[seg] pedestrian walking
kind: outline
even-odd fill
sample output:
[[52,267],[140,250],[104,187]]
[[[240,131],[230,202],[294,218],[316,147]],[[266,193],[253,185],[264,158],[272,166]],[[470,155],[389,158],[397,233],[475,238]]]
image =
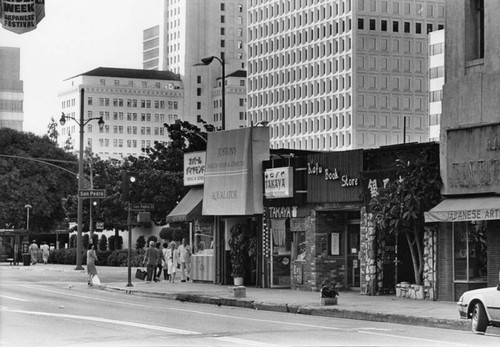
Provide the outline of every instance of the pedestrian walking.
[[173,240],[170,244],[169,248],[167,250],[167,261],[168,273],[170,277],[170,280],[169,278],[170,283],[175,283],[175,277],[179,259],[179,254],[177,249],[176,244]]
[[186,278],[188,282],[190,278],[191,264],[191,246],[187,244],[187,241],[184,237],[181,244],[178,249],[179,255],[180,268],[181,276],[181,282],[186,282]]
[[156,268],[158,260],[158,252],[155,246],[155,242],[150,240],[149,247],[146,251],[143,262],[143,266],[146,266],[147,270],[147,283],[151,283],[151,281],[154,277],[154,272]]
[[161,248],[161,244],[162,243],[158,242],[156,244],[157,254],[158,252],[157,266],[155,267],[154,276],[154,281],[156,282],[160,281],[162,272],[162,262],[163,254]]
[[165,281],[169,280],[170,277],[168,273],[168,267],[167,260],[168,258],[167,253],[169,248],[169,244],[170,243],[166,242],[163,244],[162,255],[162,266],[163,270],[164,280]]
[[87,264],[88,282],[88,286],[93,286],[93,281],[95,276],[97,276],[97,270],[95,264],[97,260],[97,257],[94,244],[90,243],[88,246],[87,255]]
[[47,264],[50,252],[49,247],[45,241],[44,241],[40,248],[42,252],[42,256],[44,264]]
[[36,265],[37,261],[38,253],[39,248],[34,239],[29,247],[29,251],[31,258],[31,263],[32,265]]

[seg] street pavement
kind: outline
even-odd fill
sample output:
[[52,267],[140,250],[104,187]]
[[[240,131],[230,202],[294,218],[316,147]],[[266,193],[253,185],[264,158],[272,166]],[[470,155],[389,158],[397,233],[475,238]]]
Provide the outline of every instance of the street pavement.
[[[102,284],[101,289],[111,291],[122,292],[126,295],[133,295],[207,304],[239,307],[252,309],[320,316],[384,322],[461,330],[470,330],[470,321],[460,319],[455,302],[419,300],[397,298],[393,295],[374,296],[362,295],[358,292],[352,291],[341,291],[338,300],[338,304],[333,306],[324,306],[320,304],[319,292],[309,292],[286,289],[276,289],[245,287],[246,298],[238,298],[234,296],[233,286],[226,286],[207,283],[191,282],[180,283],[156,282],[148,283],[135,278],[136,268],[132,268],[132,286],[128,286],[128,272],[126,267],[98,267],[98,271]],[[67,272],[76,273],[81,272],[82,284],[86,285],[87,279],[86,270],[75,270],[75,265],[43,264],[38,264],[34,266],[11,266],[7,263],[1,263],[3,270],[34,272],[54,271],[63,273]]]

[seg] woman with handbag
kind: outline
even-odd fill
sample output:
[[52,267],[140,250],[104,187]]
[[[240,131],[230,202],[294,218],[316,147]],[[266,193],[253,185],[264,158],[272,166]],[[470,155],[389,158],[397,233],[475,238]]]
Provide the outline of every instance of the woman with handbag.
[[97,276],[97,272],[96,268],[95,263],[97,260],[96,252],[95,251],[95,247],[93,243],[88,244],[87,257],[87,272],[89,277],[88,280],[88,284],[89,286],[93,286],[93,280],[94,276]]

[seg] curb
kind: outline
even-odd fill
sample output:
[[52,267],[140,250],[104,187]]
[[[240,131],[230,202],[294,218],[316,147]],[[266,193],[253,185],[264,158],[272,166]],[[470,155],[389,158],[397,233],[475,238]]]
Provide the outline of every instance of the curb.
[[101,286],[100,289],[110,291],[123,292],[130,295],[134,295],[195,303],[237,307],[258,310],[326,317],[381,322],[439,328],[454,330],[466,331],[470,331],[470,322],[467,320],[457,320],[440,318],[424,317],[418,317],[400,314],[389,314],[374,312],[347,310],[332,306],[315,307],[306,305],[257,301],[246,298],[228,298],[204,295],[184,293],[162,293],[106,286]]

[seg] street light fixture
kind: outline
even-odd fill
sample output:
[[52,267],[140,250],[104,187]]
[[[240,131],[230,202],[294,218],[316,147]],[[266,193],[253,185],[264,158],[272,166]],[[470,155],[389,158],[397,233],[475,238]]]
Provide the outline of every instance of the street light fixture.
[[29,231],[29,212],[32,207],[30,204],[26,204],[25,207],[27,211],[27,215],[26,230]]
[[204,65],[210,65],[214,59],[219,61],[221,65],[222,69],[222,120],[221,118],[222,123],[221,130],[225,130],[225,76],[225,62],[223,58],[222,59],[215,56],[211,56],[211,57],[202,58],[201,60]]
[[[79,122],[75,117],[67,116],[63,113],[60,119],[60,123],[63,127],[66,123],[66,119],[73,119],[79,126],[79,160],[78,183],[78,192],[83,188],[83,160],[84,128],[91,120],[98,120],[98,124],[101,129],[104,125],[104,121],[102,117],[95,117],[84,120],[84,88],[80,88],[80,115]],[[82,229],[83,207],[83,199],[78,194],[78,198],[77,237],[76,266],[75,270],[83,270],[82,263]]]

